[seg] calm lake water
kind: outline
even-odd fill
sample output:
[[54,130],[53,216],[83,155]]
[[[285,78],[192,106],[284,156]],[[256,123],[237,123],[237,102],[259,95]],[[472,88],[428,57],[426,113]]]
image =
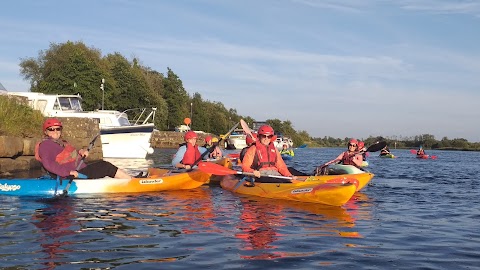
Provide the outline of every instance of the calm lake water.
[[[343,269],[480,269],[480,198],[478,164],[480,152],[427,151],[439,158],[432,160],[419,160],[407,150],[392,150],[398,159],[382,159],[372,152],[368,159],[370,163],[368,169],[376,175],[370,184],[343,207],[331,207],[235,195],[216,186],[204,186],[194,190],[156,193],[106,195],[71,197],[56,201],[31,198],[0,196],[0,269],[197,269],[201,267],[211,269],[314,269],[318,268]],[[295,159],[288,163],[301,171],[312,171],[315,165],[323,163],[337,156],[343,149],[305,149],[296,149]],[[113,163],[128,170],[133,174],[148,167],[168,163],[174,150],[159,149],[145,160],[130,160],[108,159]]]

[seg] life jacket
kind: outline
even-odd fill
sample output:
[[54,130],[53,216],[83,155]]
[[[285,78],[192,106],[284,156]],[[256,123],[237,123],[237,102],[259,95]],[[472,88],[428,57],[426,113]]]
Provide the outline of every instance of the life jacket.
[[39,155],[39,148],[40,144],[47,140],[51,140],[56,143],[63,147],[63,150],[56,156],[55,161],[60,164],[63,164],[74,161],[78,161],[77,160],[79,156],[77,149],[67,142],[68,141],[62,140],[53,140],[49,138],[45,138],[45,139],[35,145],[35,157],[37,160],[41,162],[41,158]]
[[357,166],[353,161],[353,159],[355,155],[349,155],[349,152],[347,151],[345,151],[342,158],[341,163],[344,165],[352,165],[357,167]]
[[199,158],[200,160],[201,155],[197,145],[193,146],[191,144],[187,143],[186,146],[186,151],[181,162],[182,164],[187,165],[193,165]]
[[259,170],[269,168],[276,167],[277,157],[276,149],[273,143],[270,143],[270,144],[266,146],[260,143],[256,144],[255,145],[256,149],[254,158],[252,163],[251,168],[255,170]]

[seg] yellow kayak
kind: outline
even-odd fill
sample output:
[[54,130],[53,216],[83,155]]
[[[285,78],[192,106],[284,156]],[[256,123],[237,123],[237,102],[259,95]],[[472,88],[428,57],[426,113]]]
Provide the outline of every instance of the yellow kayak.
[[290,200],[303,202],[318,203],[335,206],[340,206],[347,203],[356,191],[356,185],[350,182],[343,184],[343,180],[339,178],[337,182],[330,179],[331,183],[320,183],[317,181],[293,183],[268,183],[254,182],[252,186],[249,182],[242,181],[244,178],[233,176],[235,175],[226,175],[219,184],[225,189],[235,193],[258,196],[266,198]]

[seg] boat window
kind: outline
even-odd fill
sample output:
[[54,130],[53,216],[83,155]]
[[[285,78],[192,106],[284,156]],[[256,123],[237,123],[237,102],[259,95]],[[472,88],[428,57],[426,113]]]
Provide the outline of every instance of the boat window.
[[128,119],[124,117],[119,117],[118,119],[120,126],[129,126],[131,125]]
[[53,108],[55,110],[60,110],[60,105],[58,101],[59,100],[55,100],[55,102]]
[[61,97],[58,98],[62,111],[63,110],[72,110],[71,104],[70,103],[69,98]]
[[75,110],[76,111],[83,111],[82,106],[81,108],[81,103],[80,99],[76,98],[70,98],[71,108]]

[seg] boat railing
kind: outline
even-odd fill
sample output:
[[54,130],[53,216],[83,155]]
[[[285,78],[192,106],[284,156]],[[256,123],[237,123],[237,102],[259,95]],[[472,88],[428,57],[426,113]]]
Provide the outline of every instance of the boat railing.
[[132,125],[138,125],[143,124],[154,123],[157,109],[156,107],[151,107],[153,108],[136,108],[128,109],[122,112],[119,117],[124,114],[128,116],[127,112],[140,111],[140,112],[135,115],[130,121]]

